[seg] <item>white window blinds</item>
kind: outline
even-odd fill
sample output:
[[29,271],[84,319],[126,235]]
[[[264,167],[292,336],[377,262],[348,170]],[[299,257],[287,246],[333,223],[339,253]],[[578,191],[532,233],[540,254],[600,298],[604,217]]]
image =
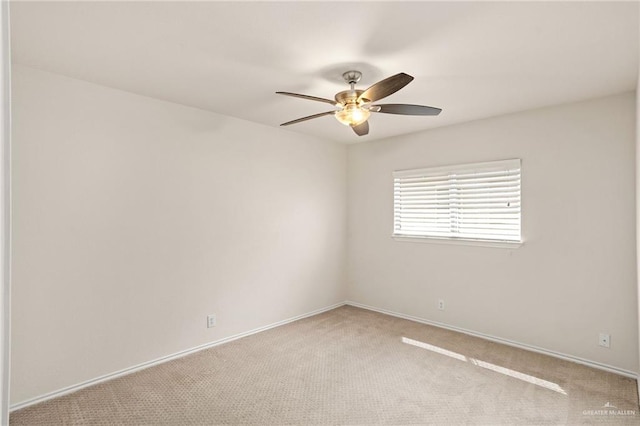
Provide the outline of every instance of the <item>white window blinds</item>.
[[520,242],[521,238],[521,160],[515,159],[484,163],[401,171],[394,172],[394,236]]

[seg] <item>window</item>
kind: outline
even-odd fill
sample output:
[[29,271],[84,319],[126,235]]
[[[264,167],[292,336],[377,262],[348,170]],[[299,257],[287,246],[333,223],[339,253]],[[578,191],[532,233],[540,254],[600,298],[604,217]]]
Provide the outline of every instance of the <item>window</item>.
[[483,163],[400,171],[394,172],[394,237],[401,237],[488,242],[521,243],[521,160],[515,159]]

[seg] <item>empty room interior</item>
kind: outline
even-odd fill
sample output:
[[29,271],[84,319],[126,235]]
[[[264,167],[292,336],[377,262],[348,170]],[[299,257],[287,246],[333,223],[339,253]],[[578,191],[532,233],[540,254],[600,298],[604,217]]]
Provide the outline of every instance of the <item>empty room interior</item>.
[[640,424],[637,382],[640,366],[637,228],[638,218],[639,2],[377,2],[3,1],[4,145],[6,184],[3,208],[10,213],[2,247],[9,253],[3,274],[2,423],[14,425],[93,424],[179,425],[232,424]]

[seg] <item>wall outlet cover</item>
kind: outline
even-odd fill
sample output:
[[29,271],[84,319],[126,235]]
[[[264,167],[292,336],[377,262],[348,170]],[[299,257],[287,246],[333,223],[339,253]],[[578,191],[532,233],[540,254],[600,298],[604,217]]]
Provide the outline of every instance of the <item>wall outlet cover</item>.
[[216,325],[216,318],[215,314],[212,314],[207,316],[207,328],[215,327]]
[[610,335],[606,333],[600,333],[599,335],[599,339],[598,344],[601,346],[608,348],[610,348]]

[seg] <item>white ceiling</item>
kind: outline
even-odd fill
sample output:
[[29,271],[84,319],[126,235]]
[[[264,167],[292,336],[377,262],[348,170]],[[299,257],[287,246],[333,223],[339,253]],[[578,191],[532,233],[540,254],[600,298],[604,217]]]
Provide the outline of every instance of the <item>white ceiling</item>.
[[348,87],[341,79],[341,73],[354,67],[364,73],[361,90],[383,78],[403,71],[415,77],[415,81],[382,102],[423,104],[443,108],[439,117],[416,117],[376,114],[370,118],[371,133],[361,138],[329,116],[290,126],[288,130],[348,143],[377,139],[496,115],[634,90],[638,71],[638,3],[582,2],[557,3],[537,2],[406,2],[297,2],[49,2],[20,2],[11,4],[12,50],[14,62],[128,91],[272,126],[300,117],[333,109],[328,104],[275,95],[277,89],[328,98]]

